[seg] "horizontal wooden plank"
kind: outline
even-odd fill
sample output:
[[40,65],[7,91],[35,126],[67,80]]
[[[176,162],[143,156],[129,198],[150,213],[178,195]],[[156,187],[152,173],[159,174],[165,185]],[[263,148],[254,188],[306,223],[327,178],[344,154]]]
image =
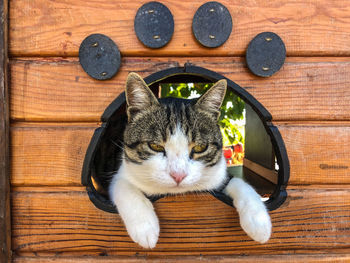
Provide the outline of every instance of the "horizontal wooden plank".
[[[71,126],[57,127],[50,126],[24,127],[14,126],[11,131],[11,140],[12,150],[11,167],[12,171],[11,182],[13,186],[47,185],[56,186],[79,186],[83,161],[88,144],[97,125],[80,127],[76,124]],[[343,184],[350,183],[350,151],[350,124],[341,126],[307,125],[290,125],[286,124],[277,125],[281,133],[285,143],[290,162],[291,169],[290,184]]]
[[17,185],[81,185],[80,181],[82,166],[87,147],[95,129],[91,127],[61,127],[19,128],[11,129],[12,142],[11,171],[12,175],[11,184]]
[[349,220],[350,216],[350,190],[290,190],[288,201],[278,210],[271,212],[273,228],[271,240],[266,244],[262,245],[250,240],[240,228],[237,214],[234,209],[222,203],[208,194],[196,195],[175,196],[162,199],[155,203],[156,210],[160,220],[161,230],[160,237],[157,247],[152,250],[143,250],[131,241],[127,234],[119,216],[101,211],[95,208],[89,200],[85,192],[60,192],[52,193],[48,187],[48,193],[12,192],[12,233],[14,253],[19,255],[23,252],[35,253],[40,252],[48,252],[64,256],[64,252],[75,252],[81,255],[107,255],[128,256],[132,255],[145,256],[165,255],[172,256],[180,255],[188,256],[260,254],[325,253],[349,248],[350,242]]
[[179,262],[183,263],[198,262],[226,263],[237,262],[261,262],[282,263],[286,262],[293,263],[299,262],[312,263],[327,262],[338,263],[342,263],[350,261],[350,254],[342,254],[328,253],[326,254],[300,255],[296,254],[292,255],[281,254],[277,255],[244,255],[240,256],[228,255],[224,256],[188,257],[181,256],[175,257],[152,257],[148,258],[135,256],[135,257],[102,256],[75,256],[77,257],[67,256],[61,257],[56,255],[51,257],[48,256],[44,257],[37,256],[29,257],[31,256],[15,257],[13,260],[14,263],[45,263],[49,262],[56,263],[80,263],[82,262],[87,263],[91,262],[108,263],[112,262],[127,263],[152,262],[161,263],[165,262],[169,263],[173,262],[175,263]]
[[279,125],[278,127],[281,133],[287,149],[288,157],[290,161],[291,171],[290,184],[337,184],[338,182],[349,183],[350,167],[350,155],[348,151],[350,144],[350,126],[323,126]]
[[127,73],[133,70],[145,77],[153,73],[170,67],[183,66],[186,62],[215,71],[234,81],[243,87],[249,87],[248,91],[269,110],[275,120],[350,120],[350,91],[348,87],[350,80],[350,62],[346,61],[321,58],[317,60],[305,58],[303,62],[289,57],[279,73],[269,78],[256,77],[248,71],[242,58],[211,58],[207,57],[199,58],[124,58],[120,71],[112,80],[104,81],[98,81],[91,78],[83,71],[76,58],[62,59],[11,60],[11,117],[14,121],[98,121],[105,108],[124,90]]
[[47,1],[43,0],[23,1],[12,1],[10,3],[10,51],[12,56],[77,56],[80,44],[85,37],[93,33],[102,33],[108,35],[116,42],[124,56],[185,55],[211,55],[215,56],[242,55],[251,39],[258,33],[266,31],[273,31],[281,36],[286,45],[287,54],[292,56],[299,55],[350,55],[350,21],[349,16],[350,2],[342,0],[336,1],[321,0],[299,1],[295,0],[283,1],[274,0],[270,1],[235,1],[225,0],[219,1],[229,9],[233,20],[233,30],[229,39],[223,46],[214,50],[201,47],[196,41],[192,33],[192,19],[198,7],[207,1],[197,0],[189,2],[183,1],[166,0],[162,1],[171,11],[174,17],[175,25],[174,34],[169,44],[165,48],[155,50],[146,48],[138,40],[134,31],[134,18],[137,10],[145,1],[137,0],[133,1],[121,0],[116,3],[112,0],[75,0],[74,3],[67,1]]

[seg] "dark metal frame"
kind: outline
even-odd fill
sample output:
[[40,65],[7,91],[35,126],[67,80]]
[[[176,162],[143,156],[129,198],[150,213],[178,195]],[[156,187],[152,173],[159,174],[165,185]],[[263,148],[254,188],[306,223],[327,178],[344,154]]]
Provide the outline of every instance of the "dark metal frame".
[[4,0],[0,0],[0,11],[1,15],[0,24],[0,262],[11,262],[11,246],[10,201],[10,176],[9,153],[9,100],[8,77],[8,1]]
[[[265,203],[269,210],[276,210],[286,199],[287,195],[286,188],[289,178],[290,166],[289,161],[284,143],[278,128],[272,124],[272,116],[255,98],[244,89],[234,82],[217,73],[201,67],[197,67],[186,63],[184,67],[177,67],[171,68],[157,72],[145,78],[145,82],[150,86],[160,82],[165,79],[171,77],[175,77],[178,75],[188,75],[192,78],[197,76],[211,82],[215,82],[221,79],[226,79],[229,88],[234,92],[253,108],[263,123],[265,128],[271,139],[279,167],[278,176],[278,182],[273,193]],[[92,138],[85,157],[82,173],[82,184],[85,185],[90,199],[95,205],[98,208],[108,212],[118,213],[112,202],[97,192],[93,184],[91,177],[93,170],[93,162],[96,152],[96,150],[112,116],[125,104],[125,93],[121,93],[106,109],[101,118],[102,123],[101,127],[97,128]],[[220,191],[215,191],[210,194],[229,205],[233,206],[232,199]],[[151,201],[156,201],[164,196],[149,197]]]

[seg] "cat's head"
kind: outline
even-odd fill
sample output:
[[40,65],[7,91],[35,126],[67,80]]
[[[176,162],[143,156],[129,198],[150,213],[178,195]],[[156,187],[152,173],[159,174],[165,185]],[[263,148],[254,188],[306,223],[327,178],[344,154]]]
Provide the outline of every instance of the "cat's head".
[[126,95],[128,122],[124,134],[124,156],[123,169],[127,169],[128,180],[147,194],[154,194],[177,193],[191,191],[197,191],[214,189],[221,185],[226,175],[226,164],[222,154],[222,136],[218,124],[218,120],[220,113],[220,108],[226,92],[227,80],[220,80],[202,96],[196,100],[177,99],[173,98],[157,99],[140,76],[135,73],[129,73],[126,85]]

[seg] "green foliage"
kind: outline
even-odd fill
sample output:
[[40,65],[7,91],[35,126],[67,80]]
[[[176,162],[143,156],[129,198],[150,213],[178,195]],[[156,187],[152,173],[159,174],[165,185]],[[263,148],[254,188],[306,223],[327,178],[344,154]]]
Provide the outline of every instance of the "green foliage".
[[[231,145],[239,143],[244,143],[244,137],[241,131],[239,126],[230,122],[230,120],[243,120],[243,113],[245,105],[244,101],[230,90],[228,90],[225,96],[221,109],[221,114],[219,120],[219,124],[223,137],[224,145]],[[195,98],[200,96],[206,92],[211,86],[212,88],[213,83],[166,83],[161,85],[161,97],[189,98]]]

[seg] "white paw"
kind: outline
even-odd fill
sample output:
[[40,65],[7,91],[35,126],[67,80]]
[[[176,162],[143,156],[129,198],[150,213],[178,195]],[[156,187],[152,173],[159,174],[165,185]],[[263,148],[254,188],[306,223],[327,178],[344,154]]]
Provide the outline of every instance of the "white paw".
[[225,193],[233,198],[233,203],[239,214],[240,218],[240,222],[241,226],[246,233],[254,240],[261,243],[264,243],[268,241],[271,235],[271,229],[272,227],[270,217],[264,204],[261,200],[260,196],[256,193],[254,189],[240,178],[232,178],[229,183],[225,189]]
[[[126,227],[128,233],[132,240],[144,248],[154,248],[157,243],[159,235],[159,225],[158,218],[155,212],[152,204],[144,195],[141,191],[132,185],[127,180],[118,177],[114,177],[109,190],[110,192],[110,197],[112,201],[116,206],[121,217]],[[122,168],[118,173],[123,174],[124,170]]]
[[261,243],[264,243],[268,241],[271,235],[271,227],[272,229],[270,218],[265,208],[261,209],[248,208],[240,212],[240,222],[241,226],[246,233],[254,240]]
[[156,215],[153,210],[147,212],[143,211],[143,213],[139,215],[138,219],[130,220],[129,222],[125,222],[126,227],[129,235],[133,241],[137,243],[144,248],[154,248],[157,243],[159,235],[159,224],[158,219]]

